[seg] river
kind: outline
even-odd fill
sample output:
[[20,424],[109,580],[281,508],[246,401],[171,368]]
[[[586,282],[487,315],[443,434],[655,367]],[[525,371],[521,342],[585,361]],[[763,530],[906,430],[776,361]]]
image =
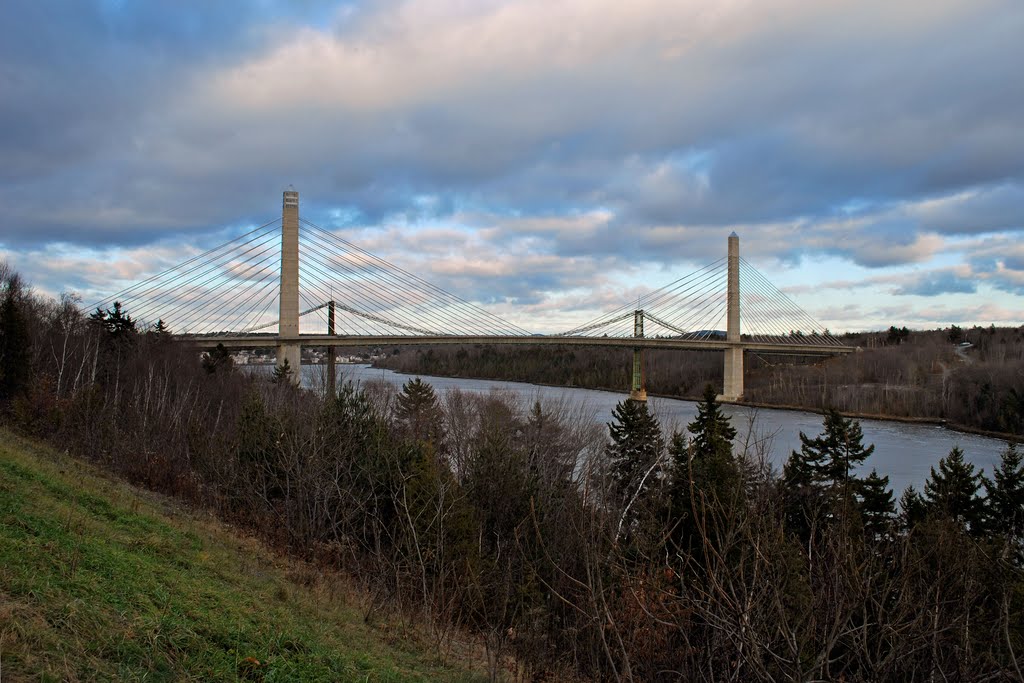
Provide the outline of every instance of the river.
[[[933,466],[956,445],[965,452],[965,458],[991,475],[993,465],[997,463],[1007,443],[998,439],[946,430],[942,426],[863,419],[861,423],[865,444],[875,444],[875,451],[865,464],[867,470],[874,468],[890,478],[890,485],[897,498],[906,486],[913,485],[920,491]],[[750,425],[753,420],[753,434],[767,439],[767,452],[770,460],[779,471],[791,451],[800,447],[799,432],[815,437],[822,429],[822,415],[807,412],[726,405],[723,411],[731,417],[740,442],[751,430]],[[587,389],[541,386],[516,382],[421,376],[441,395],[450,388],[485,394],[495,389],[513,394],[528,405],[539,398],[573,402],[582,405],[600,423],[608,422],[615,406],[626,394]],[[683,428],[696,416],[696,403],[692,401],[653,397],[647,402],[667,433],[673,424]],[[337,365],[339,382],[351,382],[357,385],[372,380],[388,382],[400,388],[411,376],[360,364]],[[324,366],[307,366],[303,367],[303,385],[322,386]]]

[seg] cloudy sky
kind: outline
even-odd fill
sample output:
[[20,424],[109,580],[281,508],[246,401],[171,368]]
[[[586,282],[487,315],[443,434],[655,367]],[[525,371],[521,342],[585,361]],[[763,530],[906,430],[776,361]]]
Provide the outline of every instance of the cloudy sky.
[[0,39],[0,253],[44,292],[79,291],[88,304],[125,282],[171,265],[280,214],[281,191],[292,185],[301,192],[303,216],[530,329],[557,331],[723,257],[729,232],[740,234],[744,256],[831,330],[1024,322],[1024,7],[1020,0],[750,0],[567,0],[421,0],[341,3],[312,0],[6,0]]

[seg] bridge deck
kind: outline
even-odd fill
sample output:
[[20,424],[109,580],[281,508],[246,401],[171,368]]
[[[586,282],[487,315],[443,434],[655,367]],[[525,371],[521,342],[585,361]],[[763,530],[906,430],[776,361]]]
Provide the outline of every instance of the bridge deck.
[[226,348],[246,348],[275,347],[280,343],[297,342],[304,346],[317,347],[345,347],[480,344],[497,345],[599,346],[610,347],[680,349],[718,351],[736,347],[761,353],[807,355],[831,355],[852,353],[855,347],[817,344],[783,343],[770,343],[750,341],[730,342],[720,339],[691,340],[676,338],[588,337],[552,336],[466,336],[454,335],[434,336],[390,335],[381,336],[301,335],[297,338],[282,338],[275,335],[248,335],[192,336],[182,335],[177,338],[201,348],[212,348],[222,343]]

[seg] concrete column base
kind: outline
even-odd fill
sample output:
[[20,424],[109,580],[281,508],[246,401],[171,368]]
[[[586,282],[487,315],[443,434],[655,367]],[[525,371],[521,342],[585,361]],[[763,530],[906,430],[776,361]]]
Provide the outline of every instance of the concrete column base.
[[286,342],[284,343],[279,343],[276,350],[276,363],[278,367],[282,366],[287,359],[292,375],[292,380],[295,385],[299,385],[301,381],[301,345],[297,342]]
[[723,392],[717,399],[727,401],[738,401],[743,398],[744,390],[744,351],[742,347],[734,347],[725,350],[724,363]]
[[336,347],[331,346],[327,348],[327,362],[326,387],[327,397],[333,399],[336,395]]

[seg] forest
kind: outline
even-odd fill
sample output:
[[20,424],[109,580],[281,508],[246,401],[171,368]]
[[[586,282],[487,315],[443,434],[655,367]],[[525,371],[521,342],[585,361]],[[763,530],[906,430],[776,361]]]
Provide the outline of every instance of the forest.
[[[947,329],[922,331],[893,326],[883,332],[848,334],[840,338],[844,344],[858,348],[858,352],[831,358],[746,354],[745,401],[756,404],[817,410],[832,408],[847,414],[878,417],[938,419],[958,428],[1024,437],[1024,328],[961,328],[954,325]],[[496,379],[628,392],[631,374],[631,351],[624,348],[478,345],[395,349],[376,364],[402,373]],[[707,383],[722,386],[722,358],[719,352],[648,350],[644,352],[646,385],[650,394],[697,400]]]
[[[715,400],[716,390],[696,368],[660,376],[653,368],[679,362],[651,353],[650,389],[699,396],[698,415],[684,430],[666,430],[641,402],[620,402],[606,425],[596,425],[577,405],[541,401],[524,405],[506,394],[437,393],[426,381],[412,377],[400,390],[385,383],[343,388],[335,394],[296,388],[285,371],[268,378],[238,372],[223,349],[203,354],[173,339],[162,323],[144,329],[120,305],[84,314],[73,297],[39,297],[11,268],[3,268],[0,308],[0,411],[8,428],[66,450],[119,476],[204,509],[292,554],[347,573],[373,597],[365,619],[396,612],[422,622],[443,649],[456,634],[468,634],[486,647],[494,680],[735,681],[809,680],[1020,681],[1024,634],[1024,469],[1021,452],[1009,445],[990,478],[975,470],[958,450],[934,454],[935,465],[922,490],[890,491],[887,478],[870,469],[873,452],[855,419],[827,409],[819,434],[804,434],[782,471],[776,471],[726,417]],[[758,369],[758,390],[792,404],[814,399],[831,408],[850,408],[836,400],[845,382],[895,382],[938,360],[977,380],[939,397],[949,409],[961,400],[978,402],[985,381],[996,404],[1007,395],[994,364],[1021,364],[1019,331],[980,331],[974,364],[954,367],[947,340],[916,333],[876,351],[890,366],[868,365],[869,352],[829,364],[829,390],[816,364],[788,370],[792,385],[773,385],[771,365]],[[549,380],[599,385],[627,366],[577,354],[549,354]],[[539,368],[530,353],[462,349],[451,355],[513,369]],[[392,360],[414,359],[439,373],[448,356],[430,350],[392,355]]]

